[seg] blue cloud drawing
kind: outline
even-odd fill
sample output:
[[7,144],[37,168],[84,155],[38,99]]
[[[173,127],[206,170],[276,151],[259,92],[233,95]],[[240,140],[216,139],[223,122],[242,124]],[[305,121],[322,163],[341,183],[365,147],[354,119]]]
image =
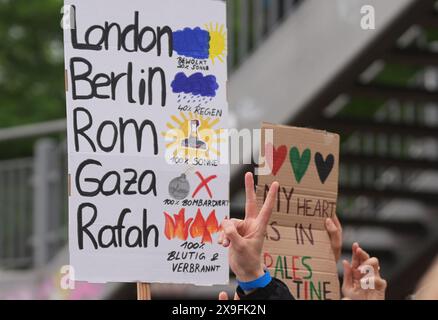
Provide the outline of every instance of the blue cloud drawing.
[[205,97],[216,97],[216,92],[219,88],[219,86],[214,75],[203,76],[203,73],[196,73],[188,77],[182,72],[176,74],[174,81],[171,84],[174,93],[180,93],[191,94],[197,96],[199,95]]
[[193,29],[187,28],[173,32],[173,48],[179,55],[199,59],[209,59],[209,49],[210,35],[208,31],[200,29],[201,28],[197,27]]

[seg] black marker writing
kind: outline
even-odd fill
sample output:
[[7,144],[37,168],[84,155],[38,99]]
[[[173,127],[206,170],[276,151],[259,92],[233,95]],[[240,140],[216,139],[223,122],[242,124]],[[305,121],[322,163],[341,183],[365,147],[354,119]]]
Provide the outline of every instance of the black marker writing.
[[[91,137],[89,132],[93,126],[93,119],[91,114],[86,108],[76,108],[73,112],[73,130],[75,145],[75,151],[78,152],[83,151],[80,147],[80,138],[84,138],[93,152],[97,151],[96,144],[100,149],[102,151],[108,153],[114,151],[118,141],[119,141],[119,149],[120,153],[125,153],[125,148],[126,140],[133,136],[127,135],[128,129],[133,130],[136,138],[138,153],[143,152],[144,148],[143,137],[146,127],[148,127],[152,137],[152,142],[146,143],[148,147],[152,146],[154,156],[158,154],[158,136],[156,128],[153,122],[147,119],[142,121],[140,125],[133,119],[124,120],[123,118],[119,118],[118,125],[111,121],[105,121],[101,123],[97,129],[96,137]],[[105,132],[110,132],[110,136],[112,136],[111,143],[107,145],[104,144],[103,137]],[[86,122],[78,120],[80,119],[84,119],[85,114]]]
[[[91,26],[85,31],[83,43],[79,41],[77,32],[78,28],[78,22],[76,18],[76,7],[72,6],[76,28],[71,29],[71,38],[73,48],[79,50],[91,50],[95,51],[108,50],[112,47],[116,47],[118,51],[123,50],[127,52],[137,52],[139,51],[147,53],[156,48],[156,55],[161,57],[164,37],[167,42],[168,56],[172,58],[173,52],[173,34],[172,29],[168,26],[153,28],[149,26],[140,27],[139,16],[139,12],[135,10],[134,17],[134,23],[122,28],[119,24],[106,21],[104,26],[96,25]],[[110,44],[110,39],[117,39],[115,44]]]
[[[154,82],[158,81],[159,87],[161,94],[161,105],[163,108],[166,104],[167,92],[167,85],[165,72],[162,68],[158,67],[153,68],[149,67],[145,76],[146,69],[141,69],[139,77],[141,78],[134,89],[134,74],[132,61],[127,64],[126,72],[119,73],[111,72],[109,74],[103,73],[98,73],[93,75],[93,67],[91,63],[84,58],[78,57],[74,57],[70,59],[70,72],[72,87],[72,96],[73,100],[106,99],[110,99],[114,101],[118,98],[118,89],[122,80],[126,83],[126,98],[129,103],[133,104],[137,103],[144,105],[147,97],[148,106],[153,104],[153,96]],[[80,86],[81,92],[78,91]]]
[[[118,218],[116,225],[105,225],[101,227],[96,222],[98,215],[97,207],[91,203],[83,203],[78,207],[77,214],[77,223],[78,245],[80,251],[84,249],[85,238],[89,240],[94,249],[114,247],[129,247],[127,248],[142,247],[147,248],[149,244],[149,239],[151,235],[155,235],[153,245],[158,248],[159,243],[159,231],[157,225],[148,225],[147,218],[147,210],[143,209],[142,224],[142,228],[136,226],[126,227],[124,223],[126,215],[131,213],[131,209],[123,209]],[[91,210],[91,218],[86,218]],[[98,227],[98,231],[94,233],[90,230],[96,230]]]

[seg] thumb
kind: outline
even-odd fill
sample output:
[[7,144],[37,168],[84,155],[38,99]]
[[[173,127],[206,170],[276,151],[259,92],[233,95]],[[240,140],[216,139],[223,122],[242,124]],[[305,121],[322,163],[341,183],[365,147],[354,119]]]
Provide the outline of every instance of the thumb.
[[222,225],[223,231],[226,237],[230,242],[232,247],[234,247],[234,249],[238,250],[242,247],[243,243],[243,239],[239,234],[233,222],[229,220],[223,220]]
[[326,228],[330,236],[330,237],[335,236],[338,230],[337,226],[335,224],[332,219],[328,218],[326,220]]
[[225,291],[223,291],[219,293],[219,295],[218,299],[221,300],[229,300],[228,295]]
[[353,286],[353,281],[352,268],[350,264],[347,260],[343,260],[343,266],[344,270],[343,277],[343,288],[348,289],[352,288]]

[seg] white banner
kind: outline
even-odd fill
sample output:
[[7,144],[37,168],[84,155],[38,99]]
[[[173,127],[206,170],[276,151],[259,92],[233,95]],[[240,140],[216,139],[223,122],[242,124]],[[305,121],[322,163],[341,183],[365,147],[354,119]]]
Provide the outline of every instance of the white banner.
[[228,116],[226,93],[227,74],[226,55],[226,11],[224,2],[212,0],[66,0],[63,15],[65,53],[69,167],[69,231],[70,263],[75,269],[76,280],[95,282],[136,282],[188,283],[204,285],[223,284],[228,282],[228,268],[227,251],[217,244],[220,223],[229,213],[229,167],[227,163],[228,141],[221,134],[221,129],[226,129]]

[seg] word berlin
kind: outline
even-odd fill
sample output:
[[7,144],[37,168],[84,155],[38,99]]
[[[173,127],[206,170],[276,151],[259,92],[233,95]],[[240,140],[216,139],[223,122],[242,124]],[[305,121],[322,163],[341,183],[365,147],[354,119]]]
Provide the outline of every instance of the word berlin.
[[[138,72],[134,71],[132,62],[127,62],[126,72],[117,73],[112,71],[108,73],[94,72],[92,63],[83,57],[71,57],[70,62],[70,70],[73,100],[104,99],[116,100],[120,83],[126,83],[127,99],[129,103],[144,105],[147,101],[148,105],[153,105],[153,86],[155,78],[158,78],[158,82],[161,86],[161,106],[166,106],[166,90],[167,86],[165,72],[161,67],[149,67],[141,66]],[[168,26],[153,28],[149,26],[140,27],[138,10],[134,14],[134,22],[124,27],[115,22],[106,21],[104,25],[94,25],[87,28],[83,36],[79,40],[75,6],[73,11],[76,28],[71,29],[71,43],[73,48],[77,50],[100,51],[108,51],[113,48],[127,52],[142,52],[146,53],[156,50],[156,56],[162,56],[163,44],[167,43],[168,56],[173,57],[173,30]],[[134,84],[134,78],[141,78]],[[77,89],[81,87],[81,92]]]

